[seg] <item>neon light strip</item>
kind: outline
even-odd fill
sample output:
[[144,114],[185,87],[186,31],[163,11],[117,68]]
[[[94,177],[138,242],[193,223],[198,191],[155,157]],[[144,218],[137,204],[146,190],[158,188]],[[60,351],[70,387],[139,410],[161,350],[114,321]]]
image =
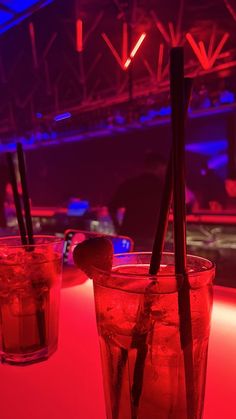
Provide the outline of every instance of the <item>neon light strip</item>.
[[139,40],[138,40],[130,54],[130,58],[133,58],[136,54],[138,50],[143,42],[146,36],[146,33],[144,33],[140,36]]
[[109,39],[105,33],[102,33],[102,36],[107,45],[111,51],[114,57],[117,61],[119,65],[120,65],[123,70],[124,66],[119,55],[116,50],[113,46]]
[[166,76],[169,70],[169,63],[167,63],[162,72],[162,79]]
[[122,59],[123,63],[125,63],[128,57],[128,27],[126,22],[124,22],[123,25],[123,35],[122,52]]
[[57,33],[55,32],[54,32],[48,42],[43,52],[43,58],[45,59],[54,42],[57,37]]
[[31,41],[32,52],[33,58],[34,67],[37,68],[38,66],[37,53],[36,49],[35,36],[35,32],[33,22],[30,22],[29,25],[29,30]]
[[186,35],[186,39],[187,39],[195,54],[203,68],[206,70],[209,68],[205,66],[205,62],[202,57],[200,50],[192,35],[188,32]]
[[205,42],[201,41],[199,43],[199,47],[202,57],[203,60],[205,64],[205,68],[209,68],[210,66],[209,60],[207,54],[204,43]]
[[83,50],[83,23],[81,19],[77,19],[76,26],[76,46],[77,52],[82,52]]
[[222,49],[226,42],[229,37],[229,33],[225,33],[222,38],[215,51],[210,61],[210,66],[212,67],[214,63],[218,57]]
[[54,121],[58,122],[62,120],[70,118],[72,116],[70,112],[68,112],[61,114],[57,115],[54,117]]
[[173,47],[177,46],[177,40],[175,34],[174,27],[172,22],[168,22],[169,29],[171,38],[171,42]]
[[236,21],[236,14],[233,8],[227,0],[224,0],[225,5],[229,11],[235,21]]
[[143,61],[146,68],[148,72],[152,78],[155,78],[155,74],[152,69],[147,60],[145,58]]
[[124,64],[124,68],[127,69],[131,63],[131,58],[128,58]]
[[161,21],[159,20],[158,19],[154,11],[152,9],[151,14],[152,16],[157,28],[160,32],[167,43],[170,44],[171,41],[169,36],[166,30],[165,29],[165,28]]
[[181,29],[183,14],[184,4],[184,0],[181,0],[179,10],[177,19],[176,32],[176,38],[177,46],[180,43],[181,39]]
[[211,169],[216,169],[223,166],[227,164],[228,160],[228,156],[227,154],[223,154],[219,156],[216,156],[212,158],[208,161],[208,167]]
[[216,30],[216,26],[214,25],[212,34],[210,39],[208,51],[208,57],[211,59],[213,52],[214,45],[215,41]]
[[157,81],[160,81],[162,77],[162,67],[163,61],[164,49],[164,45],[165,44],[161,43],[159,49],[158,59],[157,70]]
[[157,28],[160,32],[167,43],[170,43],[170,39],[169,36],[166,31],[163,25],[160,21],[156,21],[155,24],[156,22],[156,26]]
[[140,36],[139,40],[138,40],[130,54],[130,55],[129,59],[128,57],[125,63],[124,64],[124,69],[127,69],[131,63],[132,59],[136,54],[138,50],[143,42],[146,36],[146,33],[144,33]]
[[227,58],[231,56],[231,52],[228,51],[220,54],[219,53],[218,59],[223,58]]

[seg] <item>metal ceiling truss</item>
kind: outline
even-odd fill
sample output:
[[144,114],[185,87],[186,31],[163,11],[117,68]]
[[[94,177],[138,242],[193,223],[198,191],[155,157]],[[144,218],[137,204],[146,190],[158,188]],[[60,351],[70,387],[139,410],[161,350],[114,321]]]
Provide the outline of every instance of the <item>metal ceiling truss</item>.
[[[9,64],[4,63],[5,54],[0,51],[0,83],[6,90],[6,97],[0,100],[0,107],[6,111],[2,119],[7,120],[8,132],[17,132],[19,120],[13,116],[20,109],[31,115],[25,127],[33,126],[37,123],[35,115],[38,111],[49,121],[55,114],[66,110],[78,113],[94,109],[98,103],[108,106],[155,93],[168,91],[168,57],[170,47],[185,44],[187,52],[186,75],[202,76],[236,67],[236,50],[229,46],[230,34],[226,32],[221,35],[217,33],[218,28],[214,24],[208,40],[199,38],[189,30],[186,34],[182,28],[184,0],[179,0],[179,9],[175,25],[172,21],[163,22],[155,9],[148,11],[150,29],[144,31],[137,13],[138,2],[134,0],[129,5],[117,0],[111,0],[117,10],[114,15],[114,31],[107,32],[113,26],[105,24],[109,18],[104,9],[88,19],[84,9],[80,9],[80,2],[77,3],[76,14],[68,23],[60,16],[60,26],[52,25],[52,31],[48,31],[47,38],[42,48],[41,37],[45,37],[43,25],[36,24],[34,16],[24,24],[25,32],[25,43],[30,46],[31,56],[29,67],[19,83],[18,77],[25,65],[26,55],[29,51],[23,43]],[[228,0],[224,0],[227,9],[235,21],[236,13]],[[152,54],[144,54],[150,47],[150,39],[157,39],[151,46]],[[157,57],[151,62],[149,55]],[[24,85],[23,98],[20,86]],[[15,28],[15,35],[17,38],[17,31],[22,29]],[[7,36],[1,43],[8,42]],[[115,30],[120,27],[120,34]]]

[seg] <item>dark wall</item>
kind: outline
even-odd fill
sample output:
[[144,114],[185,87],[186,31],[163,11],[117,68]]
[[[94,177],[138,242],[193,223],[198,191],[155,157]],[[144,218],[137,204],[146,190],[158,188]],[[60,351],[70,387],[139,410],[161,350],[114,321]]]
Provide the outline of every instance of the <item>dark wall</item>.
[[[170,126],[168,124],[117,134],[112,134],[107,137],[98,137],[71,143],[65,143],[60,145],[40,148],[27,151],[27,164],[29,175],[31,197],[34,205],[50,206],[55,205],[64,205],[71,196],[89,200],[92,205],[107,203],[116,186],[125,178],[134,174],[142,169],[144,151],[151,150],[159,151],[167,160],[169,151],[170,139]],[[228,113],[191,119],[188,124],[187,137],[187,142],[195,142],[221,140],[226,138],[226,129]],[[190,179],[199,175],[199,163],[207,157],[187,152],[187,165]]]
[[162,155],[167,157],[169,144],[168,137],[168,128],[163,126],[157,129],[143,130],[101,138],[97,138],[71,143],[63,144],[59,146],[50,147],[27,151],[27,166],[29,174],[31,196],[34,205],[61,205],[67,201],[70,196],[78,197],[89,200],[92,205],[107,203],[114,189],[123,179],[136,173],[143,168],[143,156],[146,150],[159,150]]

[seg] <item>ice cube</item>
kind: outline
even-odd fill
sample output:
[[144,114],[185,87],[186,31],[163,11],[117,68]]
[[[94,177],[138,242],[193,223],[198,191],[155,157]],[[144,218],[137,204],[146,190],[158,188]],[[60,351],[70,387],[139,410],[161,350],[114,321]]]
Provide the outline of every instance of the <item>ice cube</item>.
[[22,264],[24,259],[24,255],[25,251],[22,249],[17,252],[13,253],[9,253],[9,249],[5,256],[4,261],[7,265],[15,265]]

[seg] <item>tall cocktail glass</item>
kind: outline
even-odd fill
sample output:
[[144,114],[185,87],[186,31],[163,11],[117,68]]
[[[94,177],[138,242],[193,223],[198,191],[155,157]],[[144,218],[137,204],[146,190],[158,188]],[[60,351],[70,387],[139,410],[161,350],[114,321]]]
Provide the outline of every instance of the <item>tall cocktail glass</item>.
[[44,360],[50,357],[57,350],[59,309],[62,265],[62,253],[63,243],[60,238],[52,236],[36,236],[34,245],[22,246],[20,237],[0,237],[0,354],[1,362],[16,365],[24,365]]
[[[182,278],[174,274],[174,254],[164,254],[160,272],[156,277],[148,274],[151,254],[145,253],[129,253],[114,256],[113,268],[111,274],[97,270],[94,275],[94,291],[97,322],[100,344],[107,417],[109,419],[190,419],[186,404],[185,376],[183,351],[180,343],[178,305],[178,291],[181,286]],[[194,402],[192,408],[191,419],[201,419],[203,412],[208,344],[212,304],[212,281],[214,277],[214,266],[210,261],[194,256],[188,256],[187,261],[190,286],[191,314],[193,341],[194,385]]]

